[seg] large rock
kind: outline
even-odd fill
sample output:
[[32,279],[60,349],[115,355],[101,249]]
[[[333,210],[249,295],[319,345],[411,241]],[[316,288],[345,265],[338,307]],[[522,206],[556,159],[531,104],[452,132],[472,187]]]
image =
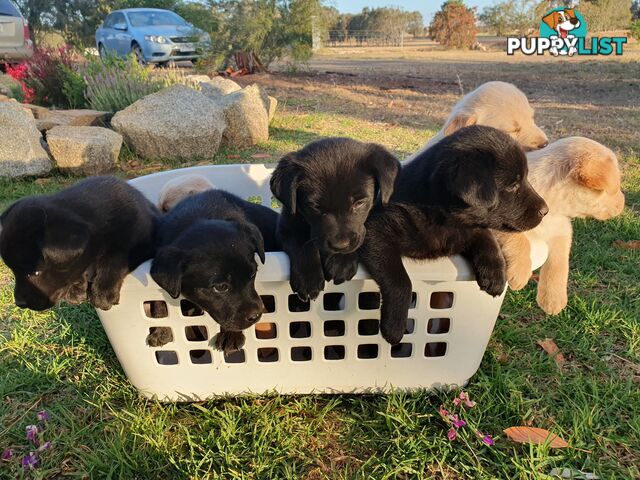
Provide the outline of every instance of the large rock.
[[106,173],[112,170],[118,159],[123,140],[121,135],[111,130],[100,127],[80,127],[58,126],[51,129],[47,135],[47,141],[51,153],[58,168],[78,174],[87,175]]
[[210,98],[215,99],[218,97],[223,96],[243,89],[237,83],[229,79],[219,76],[217,76],[212,79],[205,82],[201,82],[200,85],[202,89],[202,93]]
[[222,107],[227,127],[223,134],[222,145],[239,148],[252,146],[259,142],[268,140],[269,134],[268,126],[269,122],[268,115],[258,86],[252,85],[241,90],[221,97],[216,102]]
[[161,91],[142,98],[114,116],[111,122],[114,129],[123,135],[125,142],[140,156],[146,159],[202,159],[211,158],[217,153],[225,126],[224,115],[221,107],[201,93],[182,85],[175,85]]
[[261,96],[264,106],[268,113],[269,122],[271,122],[274,117],[277,108],[278,102],[276,98],[268,95],[265,89],[259,86]]
[[36,124],[41,132],[47,131],[57,126],[105,126],[110,113],[108,112],[84,109],[70,110],[48,110],[44,109],[34,110],[33,106],[29,106],[33,111],[34,115],[37,120]]
[[51,160],[41,145],[41,133],[36,129],[35,121],[31,113],[27,111],[17,102],[0,102],[0,177],[10,177],[35,176],[47,174],[52,168]]

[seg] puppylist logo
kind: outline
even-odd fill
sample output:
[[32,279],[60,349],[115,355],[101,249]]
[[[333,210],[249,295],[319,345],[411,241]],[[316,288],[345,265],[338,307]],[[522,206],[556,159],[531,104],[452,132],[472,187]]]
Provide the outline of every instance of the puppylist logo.
[[592,37],[588,44],[586,22],[580,13],[573,8],[556,7],[550,10],[542,17],[540,25],[540,37],[507,37],[507,55],[513,55],[517,50],[526,55],[543,55],[546,51],[555,56],[592,55],[623,55],[623,46],[627,41],[627,37]]

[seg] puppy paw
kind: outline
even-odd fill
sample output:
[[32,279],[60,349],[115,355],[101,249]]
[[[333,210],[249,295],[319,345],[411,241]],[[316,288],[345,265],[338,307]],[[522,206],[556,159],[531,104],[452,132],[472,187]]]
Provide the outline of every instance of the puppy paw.
[[481,290],[482,290],[494,297],[501,295],[505,289],[506,283],[506,276],[503,269],[484,269],[476,273],[476,280]]
[[225,354],[240,350],[244,345],[245,341],[245,337],[242,332],[234,331],[222,331],[215,335],[213,339],[214,347],[218,350],[223,351]]
[[403,337],[406,323],[406,318],[403,322],[401,319],[396,319],[394,320],[389,320],[387,321],[381,320],[380,331],[382,336],[388,343],[392,345],[396,345],[400,343]]
[[324,277],[326,281],[333,281],[336,286],[352,279],[356,273],[358,268],[358,257],[356,253],[352,254],[342,255],[331,255],[326,258],[324,264]]
[[171,329],[167,327],[152,327],[149,334],[146,339],[147,346],[156,347],[160,347],[166,344],[174,341],[173,335]]
[[527,285],[532,274],[532,267],[530,259],[525,259],[522,261],[519,260],[508,265],[507,270],[507,276],[509,285],[512,290],[521,290]]
[[96,292],[91,291],[89,295],[89,300],[92,305],[96,308],[103,310],[108,310],[113,306],[119,303],[120,292],[117,290],[112,291],[108,291]]
[[312,271],[300,272],[292,271],[290,282],[292,290],[304,301],[312,300],[316,299],[322,290],[324,290],[325,281],[322,269]]
[[553,290],[541,289],[539,288],[537,294],[537,304],[549,315],[557,315],[565,308],[568,302],[568,299],[566,290],[560,289]]

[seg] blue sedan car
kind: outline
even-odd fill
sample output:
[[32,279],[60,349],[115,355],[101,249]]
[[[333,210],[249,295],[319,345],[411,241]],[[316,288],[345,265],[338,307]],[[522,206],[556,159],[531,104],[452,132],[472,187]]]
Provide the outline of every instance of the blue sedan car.
[[101,57],[104,58],[108,52],[122,57],[133,54],[140,63],[144,64],[148,63],[163,64],[173,61],[197,60],[211,44],[210,36],[205,32],[195,27],[175,13],[167,10],[146,8],[134,8],[114,11],[107,16],[104,22],[98,29],[96,33],[96,44]]

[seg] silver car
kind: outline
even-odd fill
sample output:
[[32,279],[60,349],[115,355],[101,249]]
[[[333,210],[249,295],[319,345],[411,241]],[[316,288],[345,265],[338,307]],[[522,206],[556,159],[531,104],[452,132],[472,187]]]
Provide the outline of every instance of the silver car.
[[19,61],[33,56],[33,44],[31,40],[27,23],[13,2],[9,0],[0,0],[0,61]]

